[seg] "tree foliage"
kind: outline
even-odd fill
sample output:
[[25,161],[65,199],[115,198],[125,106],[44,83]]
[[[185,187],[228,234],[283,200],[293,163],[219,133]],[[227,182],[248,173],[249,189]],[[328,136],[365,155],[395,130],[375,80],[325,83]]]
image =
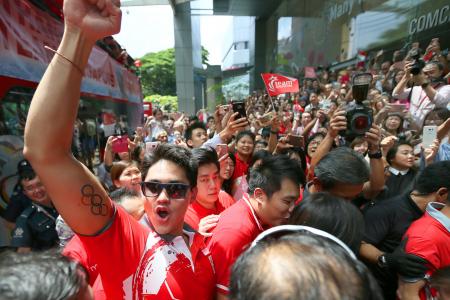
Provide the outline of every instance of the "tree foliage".
[[[142,65],[140,69],[142,87],[144,96],[155,95],[176,95],[176,83],[175,60],[175,51],[173,47],[162,51],[147,54],[140,58]],[[202,64],[208,65],[209,52],[202,46]]]
[[167,95],[164,96],[156,94],[154,95],[150,95],[145,97],[144,99],[144,103],[147,102],[151,102],[154,108],[158,107],[162,109],[166,112],[177,112],[178,110],[178,101],[177,96],[173,96]]

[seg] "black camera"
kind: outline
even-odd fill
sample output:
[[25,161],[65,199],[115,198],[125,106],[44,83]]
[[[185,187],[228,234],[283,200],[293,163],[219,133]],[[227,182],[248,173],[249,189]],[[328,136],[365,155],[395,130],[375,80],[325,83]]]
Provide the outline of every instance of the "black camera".
[[354,139],[355,137],[364,136],[367,131],[371,128],[373,121],[373,110],[362,102],[367,99],[369,87],[373,78],[370,73],[361,73],[355,75],[352,80],[352,89],[353,97],[355,101],[351,103],[346,106],[347,131],[339,133],[343,136],[348,140]]
[[422,69],[424,68],[425,64],[424,60],[421,57],[421,49],[417,48],[412,48],[414,49],[411,49],[408,56],[414,62],[411,68],[411,74],[415,75],[419,74]]

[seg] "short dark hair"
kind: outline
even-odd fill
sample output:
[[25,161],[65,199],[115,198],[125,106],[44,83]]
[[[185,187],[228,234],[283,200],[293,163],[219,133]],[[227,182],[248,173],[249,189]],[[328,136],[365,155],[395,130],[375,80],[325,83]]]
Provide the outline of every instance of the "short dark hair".
[[0,255],[0,299],[5,300],[30,299],[42,299],[53,300],[70,299],[78,294],[83,286],[88,286],[88,274],[82,265],[64,256],[55,250],[51,250],[43,252],[18,253],[12,252],[5,252]]
[[437,191],[441,188],[445,188],[449,191],[449,196],[448,201],[450,201],[450,161],[439,161],[441,162],[436,162],[429,165],[417,176],[415,180],[414,189],[421,194],[426,195],[433,193]]
[[110,193],[110,196],[111,200],[119,204],[121,204],[122,203],[124,199],[129,198],[135,197],[139,197],[138,191],[125,188],[120,188]]
[[205,149],[207,148],[196,148],[191,151],[192,153],[193,158],[197,160],[198,167],[200,167],[207,164],[212,164],[216,165],[217,169],[220,170],[220,165],[218,160],[218,156],[216,152],[216,151],[211,148]]
[[260,165],[250,170],[248,183],[249,187],[248,189],[250,194],[253,194],[256,188],[261,188],[266,194],[270,198],[273,194],[281,189],[281,184],[284,179],[288,179],[299,185],[305,185],[305,176],[298,161],[293,160],[285,156],[271,156],[263,159]]
[[170,161],[176,164],[184,170],[191,187],[192,188],[196,186],[197,178],[198,165],[196,160],[194,159],[190,150],[180,146],[169,144],[159,144],[151,155],[146,155],[143,162],[142,167],[142,173],[144,180],[147,175],[149,168],[156,163],[161,160],[165,160]]
[[246,136],[250,137],[254,143],[255,139],[256,138],[254,133],[248,130],[242,130],[244,131],[240,131],[237,135],[235,141],[236,143],[242,138]]
[[405,145],[409,146],[414,149],[414,147],[407,141],[403,139],[399,139],[399,141],[394,144],[388,151],[386,155],[386,160],[391,166],[392,161],[395,157],[400,146]]
[[196,121],[187,128],[185,134],[185,140],[187,141],[192,139],[192,132],[196,129],[202,129],[206,131],[206,127],[204,123]]
[[18,162],[17,168],[19,177],[19,180],[31,180],[35,178],[36,176],[36,174],[29,161],[25,159],[22,160]]
[[302,148],[298,147],[291,147],[293,148],[289,148],[281,150],[281,154],[284,154],[288,156],[289,157],[294,154],[298,155],[300,159],[300,163],[303,171],[305,171],[307,168],[306,154],[304,150]]
[[375,280],[364,264],[352,258],[343,247],[327,238],[304,232],[287,234],[278,239],[269,239],[258,243],[253,247],[245,251],[237,260],[233,266],[230,283],[230,300],[280,300],[297,299],[308,300],[325,299],[334,300],[343,299],[366,300],[381,300],[382,296]]
[[358,253],[364,233],[364,219],[361,213],[356,206],[343,199],[334,196],[328,193],[321,192],[311,194],[298,205],[294,209],[287,224],[310,226],[327,232],[335,236],[347,244],[354,253]]
[[314,170],[314,174],[320,181],[324,190],[332,189],[337,183],[354,184],[362,184],[369,180],[370,176],[370,170],[368,164],[361,154],[358,153],[347,147],[338,147],[326,154],[318,163]]
[[254,152],[250,161],[249,166],[252,167],[255,163],[255,162],[259,160],[263,160],[265,158],[272,156],[272,155],[269,151],[265,150],[261,150]]
[[111,168],[110,175],[112,181],[118,180],[125,169],[132,166],[139,168],[139,163],[135,161],[131,160],[133,161],[122,161],[114,162]]

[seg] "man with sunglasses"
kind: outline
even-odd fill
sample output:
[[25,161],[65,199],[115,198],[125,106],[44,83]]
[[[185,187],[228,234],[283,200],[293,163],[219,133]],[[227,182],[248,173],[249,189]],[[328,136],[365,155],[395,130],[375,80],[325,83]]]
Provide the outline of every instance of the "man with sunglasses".
[[81,240],[88,254],[97,265],[107,299],[212,299],[214,291],[214,274],[208,252],[203,243],[203,237],[196,233],[183,230],[184,218],[188,205],[195,199],[197,170],[196,163],[188,149],[171,145],[160,145],[145,165],[142,191],[146,198],[144,206],[147,220],[152,228],[145,228],[121,208],[113,204],[104,188],[92,173],[72,156],[70,150],[73,125],[77,114],[82,77],[88,63],[90,54],[97,40],[116,33],[120,30],[121,13],[119,0],[65,0],[63,9],[65,28],[62,40],[34,95],[26,124],[24,153],[39,175],[63,218]]
[[299,196],[300,185],[304,185],[304,174],[298,162],[285,156],[276,156],[263,159],[262,163],[250,171],[248,192],[242,199],[222,213],[208,245],[213,259],[217,277],[217,299],[226,299],[229,289],[229,280],[232,266],[238,257],[262,231],[268,228],[286,223]]

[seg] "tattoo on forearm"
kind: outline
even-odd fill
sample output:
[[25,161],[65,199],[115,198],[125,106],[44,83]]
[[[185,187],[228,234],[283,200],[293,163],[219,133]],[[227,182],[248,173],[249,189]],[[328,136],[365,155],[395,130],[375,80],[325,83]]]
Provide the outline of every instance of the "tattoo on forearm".
[[91,185],[87,184],[83,186],[82,186],[81,190],[82,198],[81,200],[84,205],[90,206],[91,210],[92,215],[97,215],[106,216],[108,212],[107,206],[105,205],[104,200],[100,195],[95,193],[94,187]]

